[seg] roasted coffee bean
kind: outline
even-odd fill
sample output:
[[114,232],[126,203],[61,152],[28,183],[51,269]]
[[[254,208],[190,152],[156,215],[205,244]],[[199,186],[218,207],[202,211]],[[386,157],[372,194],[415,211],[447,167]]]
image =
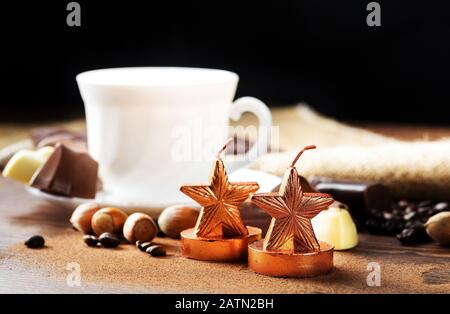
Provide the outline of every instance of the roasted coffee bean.
[[92,247],[97,247],[99,242],[98,238],[92,235],[84,235],[83,238],[84,242],[89,246]]
[[423,223],[419,221],[415,220],[411,220],[405,223],[405,228],[420,228],[422,225],[423,227]]
[[115,234],[109,233],[106,232],[101,234],[98,239],[103,246],[107,248],[113,248],[117,247],[120,243],[120,241],[119,239]]
[[45,239],[41,236],[40,235],[36,235],[29,238],[29,239],[25,241],[25,245],[29,248],[38,248],[43,247],[45,243]]
[[425,228],[422,223],[420,226],[417,226],[412,228],[408,228],[404,229],[401,233],[397,235],[397,239],[403,244],[417,244],[429,242],[431,240],[427,233],[426,232]]
[[159,257],[167,255],[166,254],[166,250],[161,246],[157,245],[153,245],[149,247],[146,250],[147,253],[154,257]]
[[383,214],[383,218],[387,220],[389,220],[393,218],[394,216],[392,213],[388,212],[384,212]]
[[408,207],[407,206],[410,204],[405,200],[401,200],[397,202],[397,204],[400,209],[404,209]]
[[426,207],[420,207],[417,209],[417,213],[420,215],[426,214],[430,209],[431,209],[433,208],[428,206]]
[[150,242],[142,242],[144,243],[139,243],[138,247],[139,249],[140,250],[144,252],[151,246],[152,246],[152,243]]
[[396,236],[399,241],[403,244],[416,244],[417,242],[414,232],[415,229],[411,228],[407,228],[407,229],[402,230],[402,232]]
[[403,217],[404,220],[408,221],[412,219],[416,216],[416,212],[410,212],[406,214]]
[[411,205],[407,206],[405,209],[405,213],[408,213],[415,212],[416,208],[415,206]]
[[[428,241],[429,237],[424,230],[423,225],[430,217],[442,211],[450,210],[450,206],[449,202],[435,202],[428,200],[417,202],[402,200],[393,202],[390,209],[378,210],[372,209],[369,213],[367,218],[361,221],[357,221],[358,226],[363,226],[370,234],[385,235],[396,235],[402,243],[420,243]],[[358,227],[358,230],[365,229]]]
[[418,207],[426,207],[431,205],[434,203],[430,200],[424,200],[426,201],[422,201],[418,203],[417,204]]
[[445,211],[449,209],[449,204],[446,202],[440,202],[436,204],[435,204],[433,208],[437,214],[437,212]]

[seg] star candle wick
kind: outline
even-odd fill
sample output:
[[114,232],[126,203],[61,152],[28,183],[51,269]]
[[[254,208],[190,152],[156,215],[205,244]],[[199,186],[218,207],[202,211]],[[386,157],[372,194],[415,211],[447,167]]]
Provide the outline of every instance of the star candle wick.
[[304,147],[297,155],[293,162],[292,163],[290,167],[292,168],[296,166],[295,165],[298,160],[303,153],[304,151],[312,149],[314,149],[317,147],[314,145],[311,145]]
[[195,227],[184,230],[180,233],[182,255],[192,259],[212,261],[235,261],[247,258],[249,244],[262,238],[262,229],[245,225],[240,215],[239,208],[249,197],[259,189],[258,182],[229,182],[224,163],[220,156],[234,138],[229,138],[217,154],[207,184],[200,184],[182,185],[179,190],[199,204],[201,208]]
[[220,159],[221,154],[225,151],[228,145],[233,141],[233,137],[229,137],[223,146],[218,152],[216,156],[216,159]]
[[251,196],[251,200],[254,205],[269,214],[272,218],[271,222],[264,240],[259,240],[249,245],[248,252],[248,262],[249,268],[257,273],[279,277],[311,277],[329,272],[333,266],[333,245],[317,239],[315,235],[311,220],[323,210],[328,208],[334,201],[330,194],[311,192],[304,192],[302,188],[302,179],[294,166],[304,151],[316,148],[313,144],[302,149],[297,155],[290,167],[286,169],[279,191],[267,193],[256,193]]

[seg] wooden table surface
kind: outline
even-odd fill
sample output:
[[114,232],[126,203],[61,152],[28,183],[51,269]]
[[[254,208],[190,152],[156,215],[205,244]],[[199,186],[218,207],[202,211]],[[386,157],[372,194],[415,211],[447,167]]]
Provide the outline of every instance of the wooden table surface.
[[[105,270],[112,278],[107,282],[98,282],[94,281],[83,284],[82,290],[71,287],[66,284],[64,274],[66,270],[59,260],[55,260],[55,265],[38,265],[34,262],[24,262],[14,254],[18,251],[13,247],[24,247],[22,243],[29,236],[35,234],[43,234],[47,237],[58,237],[58,235],[72,232],[68,221],[72,211],[45,202],[28,194],[21,185],[0,178],[0,293],[102,293],[183,292],[195,293],[208,291],[217,292],[230,292],[231,287],[203,288],[209,283],[203,283],[187,290],[182,282],[171,281],[162,286],[135,286],[114,278],[115,274]],[[284,287],[290,287],[289,292],[317,292],[328,293],[333,285],[338,287],[330,291],[336,293],[343,292],[374,293],[387,292],[450,292],[450,250],[431,244],[410,247],[400,245],[395,238],[360,234],[360,243],[357,248],[348,252],[336,253],[339,265],[348,260],[349,254],[358,261],[379,261],[386,272],[394,272],[401,271],[407,273],[418,267],[425,267],[423,271],[418,272],[415,282],[410,284],[408,278],[402,276],[379,289],[361,288],[364,277],[345,277],[349,269],[342,267],[330,280],[330,284],[301,281],[302,285],[298,282],[285,282],[281,279],[254,277],[246,271],[242,274],[265,284],[266,288],[255,288],[255,283],[242,283],[236,293],[255,292],[265,292],[285,293]],[[108,263],[110,259],[119,258],[109,251],[102,257],[93,258],[92,263]],[[247,215],[247,223],[254,225],[263,223],[268,219]],[[80,234],[76,233],[68,246],[75,245],[84,250]],[[23,248],[20,254],[29,254],[32,260],[36,251]],[[235,269],[230,269],[235,277],[237,271],[242,272],[246,265],[242,265]],[[222,275],[226,284],[227,274],[211,276],[211,280],[219,280]],[[44,267],[58,268],[59,277]],[[126,278],[128,283],[133,282],[133,274]],[[216,266],[208,264],[208,274]],[[273,291],[266,287],[272,279]],[[50,242],[50,250],[59,250]],[[196,266],[186,260],[186,267]],[[365,263],[360,274],[365,277]],[[386,275],[382,283],[391,281]],[[206,276],[200,270],[197,276]],[[312,285],[311,290],[308,289],[308,283]],[[173,272],[181,271],[174,267]]]
[[[24,265],[13,259],[11,247],[22,243],[27,236],[44,232],[47,235],[56,235],[67,231],[70,227],[68,220],[71,214],[70,210],[64,209],[36,198],[27,193],[21,184],[0,178],[0,292],[9,293],[24,292],[28,293],[41,292],[75,292],[64,284],[58,282],[40,273],[28,265]],[[448,267],[441,267],[450,264],[450,250],[433,244],[429,244],[416,247],[402,247],[395,238],[367,235],[361,235],[361,242],[355,253],[362,257],[372,257],[376,255],[388,258],[402,256],[396,262],[404,260],[410,265],[427,263],[435,266],[422,275],[421,281],[424,286],[411,286],[409,292],[417,292],[426,291],[426,286],[437,288],[439,292],[450,292],[450,271]],[[424,128],[420,130],[416,128],[391,126],[385,128],[374,126],[374,130],[402,138],[423,138],[425,133],[427,137],[436,138],[450,135],[450,128]],[[128,288],[117,286],[110,288],[100,285],[92,284],[82,292],[143,292],[138,289]],[[10,130],[6,133],[0,133],[0,141],[10,142],[12,138],[20,138],[24,133],[25,128],[18,128],[15,133],[14,126],[0,126],[0,130]],[[258,224],[265,220],[260,217],[254,217],[250,215],[247,219]],[[79,125],[75,123],[75,128]]]

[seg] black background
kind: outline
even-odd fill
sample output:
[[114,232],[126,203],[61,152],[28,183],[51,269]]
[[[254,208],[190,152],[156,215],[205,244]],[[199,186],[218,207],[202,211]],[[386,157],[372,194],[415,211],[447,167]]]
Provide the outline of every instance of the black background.
[[74,78],[77,73],[90,69],[121,66],[152,66],[171,65],[221,68],[237,72],[241,77],[237,96],[252,95],[275,107],[305,101],[320,111],[340,119],[413,123],[450,124],[450,24],[450,12],[445,2],[421,1],[378,1],[381,5],[381,27],[368,27],[366,23],[366,5],[371,1],[321,1],[317,0],[265,1],[102,1],[91,1],[80,1],[82,23],[81,27],[68,27],[66,23],[66,6],[69,1],[2,1],[0,5],[0,44],[1,70],[0,119],[17,121],[76,117],[83,115],[83,107]]

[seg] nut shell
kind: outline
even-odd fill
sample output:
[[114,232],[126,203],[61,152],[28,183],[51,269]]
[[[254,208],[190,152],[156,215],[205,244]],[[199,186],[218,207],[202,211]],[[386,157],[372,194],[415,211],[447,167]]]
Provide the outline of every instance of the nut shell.
[[78,206],[74,211],[71,216],[70,221],[73,227],[79,231],[85,233],[83,234],[88,234],[92,233],[92,229],[91,222],[93,216],[100,208],[98,204],[94,203],[86,203]]
[[168,236],[174,238],[178,238],[183,230],[191,228],[195,226],[199,213],[199,208],[194,207],[190,207],[182,205],[175,205],[167,208],[163,210],[158,219],[158,224],[162,232]]
[[141,213],[134,213],[128,217],[124,225],[123,230],[123,234],[126,239],[131,242],[137,242],[135,241],[145,242],[149,242],[155,237],[158,230],[157,226],[154,220],[149,216],[145,214]]
[[92,216],[91,225],[93,232],[98,236],[104,233],[120,233],[128,216],[127,214],[120,209],[112,207],[107,207],[99,210]]
[[431,238],[436,242],[441,245],[446,246],[450,245],[450,212],[441,212],[429,218],[425,225],[426,231]]
[[154,239],[158,230],[158,228],[153,218],[145,214],[139,213],[134,213],[129,216],[123,227],[123,235],[128,241],[133,242],[139,241],[142,242],[148,242]]

